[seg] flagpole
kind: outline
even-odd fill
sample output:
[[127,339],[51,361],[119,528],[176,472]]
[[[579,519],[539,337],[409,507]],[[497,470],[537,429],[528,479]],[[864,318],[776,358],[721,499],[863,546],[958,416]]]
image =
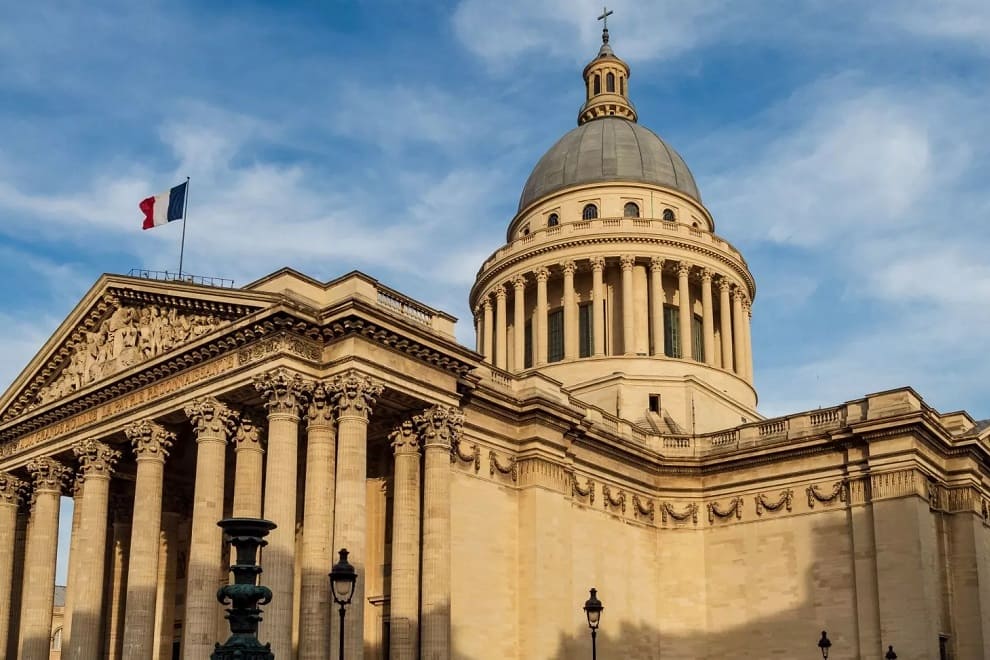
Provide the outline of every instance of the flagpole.
[[180,246],[180,254],[178,279],[182,279],[183,262],[184,252],[184,245],[186,230],[188,206],[188,195],[190,178],[187,176],[186,182],[185,197],[183,205],[183,222]]

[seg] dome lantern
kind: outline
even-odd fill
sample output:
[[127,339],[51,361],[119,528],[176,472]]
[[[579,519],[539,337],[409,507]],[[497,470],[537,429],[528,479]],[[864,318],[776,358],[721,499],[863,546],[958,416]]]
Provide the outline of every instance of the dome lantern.
[[604,22],[602,34],[602,45],[597,56],[584,68],[583,75],[586,91],[586,101],[579,112],[578,125],[603,117],[619,117],[635,122],[638,116],[628,97],[628,82],[630,74],[629,66],[615,55],[609,43],[609,35],[606,18],[614,12],[605,9],[599,19]]

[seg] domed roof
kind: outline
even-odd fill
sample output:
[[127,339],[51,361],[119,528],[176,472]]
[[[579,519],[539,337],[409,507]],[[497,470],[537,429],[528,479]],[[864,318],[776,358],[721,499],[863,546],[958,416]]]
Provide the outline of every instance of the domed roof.
[[586,122],[564,135],[539,161],[527,180],[519,202],[520,211],[536,201],[559,190],[581,184],[604,182],[639,182],[675,189],[701,202],[700,195],[692,175],[683,159],[659,137],[650,130],[630,120],[613,117],[605,117]]

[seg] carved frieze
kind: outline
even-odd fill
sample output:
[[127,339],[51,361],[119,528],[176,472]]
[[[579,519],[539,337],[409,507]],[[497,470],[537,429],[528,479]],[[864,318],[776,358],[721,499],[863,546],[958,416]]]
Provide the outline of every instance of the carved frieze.
[[762,516],[765,511],[775,512],[786,508],[789,513],[792,509],[793,489],[784,489],[775,500],[768,499],[766,495],[762,493],[755,496],[756,512],[757,516]]
[[509,475],[513,483],[518,481],[518,470],[516,456],[510,456],[507,463],[503,464],[498,458],[494,451],[489,451],[489,457],[490,475],[494,476],[497,472],[504,475]]
[[110,478],[121,455],[120,451],[94,439],[86,439],[74,446],[73,451],[79,461],[81,473],[87,478],[91,476]]
[[708,502],[707,507],[709,524],[714,524],[716,518],[725,519],[735,516],[738,521],[742,518],[742,514],[743,498],[738,496],[729,501],[729,506],[723,507],[716,501]]
[[691,519],[694,524],[698,524],[698,515],[699,507],[697,503],[689,503],[684,510],[679,512],[675,509],[672,503],[668,502],[663,502],[661,509],[661,519],[663,523],[667,523],[669,518],[679,522],[683,522]]
[[623,514],[626,512],[626,494],[624,490],[619,490],[617,495],[613,496],[611,489],[608,484],[602,484],[603,505],[607,510],[609,507],[620,509]]
[[830,490],[826,493],[819,490],[818,485],[812,484],[806,488],[809,508],[814,508],[816,501],[825,504],[829,504],[837,500],[843,503],[848,502],[848,486],[846,480],[839,480],[833,484]]
[[588,477],[583,487],[581,485],[576,475],[572,473],[571,476],[571,492],[572,496],[588,497],[589,504],[594,504],[595,498],[595,491],[596,483]]
[[634,493],[632,497],[634,511],[638,516],[647,518],[652,522],[655,518],[655,502],[651,499],[644,500]]
[[451,456],[451,464],[459,460],[466,463],[473,463],[475,473],[480,472],[481,462],[481,450],[477,443],[472,444],[470,452],[465,452],[464,447],[466,443],[462,442],[457,443],[452,449]]

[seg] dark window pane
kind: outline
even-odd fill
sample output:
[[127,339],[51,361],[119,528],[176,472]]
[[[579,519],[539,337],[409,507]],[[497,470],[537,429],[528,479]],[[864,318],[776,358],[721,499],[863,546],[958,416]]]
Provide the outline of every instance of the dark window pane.
[[591,357],[593,348],[593,303],[589,302],[579,306],[579,357]]
[[559,217],[557,213],[551,213],[548,217],[547,223],[548,227],[553,227],[559,225]]
[[663,221],[672,222],[676,219],[674,213],[671,209],[664,209],[662,216]]
[[693,315],[692,320],[692,356],[694,360],[701,362],[705,360],[704,351],[702,318]]
[[548,314],[548,351],[547,356],[549,362],[554,362],[562,360],[564,354],[563,309],[556,309]]
[[664,354],[669,357],[677,358],[681,357],[680,352],[679,327],[679,316],[677,307],[668,306],[664,306]]
[[585,220],[590,220],[598,218],[598,210],[596,205],[592,204],[588,204],[583,208],[582,217]]
[[607,92],[614,93],[615,91],[615,77],[613,73],[608,73],[606,77],[606,86]]
[[593,82],[594,94],[601,94],[601,82],[600,75],[596,74],[594,77],[594,84]]
[[640,211],[638,205],[632,202],[627,202],[624,207],[624,217],[636,218],[640,217]]

